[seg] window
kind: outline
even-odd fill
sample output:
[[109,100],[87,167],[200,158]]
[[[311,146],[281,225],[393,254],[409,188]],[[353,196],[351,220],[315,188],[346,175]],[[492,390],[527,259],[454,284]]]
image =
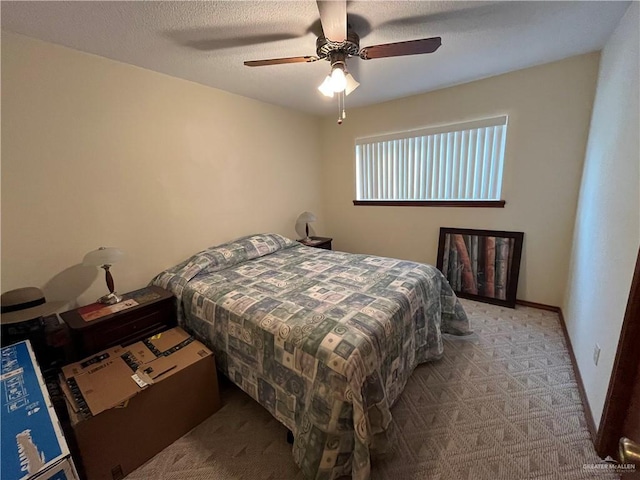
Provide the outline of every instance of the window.
[[449,204],[461,202],[465,205],[478,203],[482,206],[503,206],[505,202],[500,200],[501,194],[504,153],[506,139],[507,115],[494,118],[360,139],[356,139],[356,179],[357,199],[354,204],[409,204],[414,205],[438,203]]

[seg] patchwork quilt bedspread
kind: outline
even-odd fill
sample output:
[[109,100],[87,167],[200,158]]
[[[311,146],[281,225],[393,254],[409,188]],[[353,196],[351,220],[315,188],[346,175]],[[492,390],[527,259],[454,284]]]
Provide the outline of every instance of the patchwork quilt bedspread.
[[392,433],[390,410],[417,364],[440,357],[443,351],[441,332],[462,335],[470,332],[468,318],[443,275],[433,266],[395,259],[310,248],[276,234],[261,234],[207,249],[155,277],[151,283],[172,291],[178,298],[180,323],[215,351],[218,366],[229,378],[268,410],[294,433],[293,456],[306,477],[312,479],[333,479],[345,475],[357,479],[369,479],[371,454],[386,450]]

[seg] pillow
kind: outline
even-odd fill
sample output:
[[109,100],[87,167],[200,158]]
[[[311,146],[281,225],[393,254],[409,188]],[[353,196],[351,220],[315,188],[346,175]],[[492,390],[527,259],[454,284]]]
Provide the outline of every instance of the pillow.
[[289,248],[297,244],[298,243],[278,234],[258,234],[238,239],[230,244],[242,244],[248,256],[247,260],[263,256],[279,250]]
[[246,261],[299,245],[298,243],[280,235],[267,233],[268,234],[258,234],[240,238],[231,242],[212,247],[196,254],[188,261],[182,264],[175,272],[180,277],[190,280],[201,272],[210,273],[221,270]]

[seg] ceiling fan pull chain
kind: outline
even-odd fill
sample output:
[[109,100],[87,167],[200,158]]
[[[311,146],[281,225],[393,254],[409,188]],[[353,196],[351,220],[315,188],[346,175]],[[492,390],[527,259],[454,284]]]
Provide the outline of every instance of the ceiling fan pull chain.
[[338,119],[337,121],[338,125],[341,125],[346,117],[345,106],[345,95],[344,91],[337,93],[338,105]]

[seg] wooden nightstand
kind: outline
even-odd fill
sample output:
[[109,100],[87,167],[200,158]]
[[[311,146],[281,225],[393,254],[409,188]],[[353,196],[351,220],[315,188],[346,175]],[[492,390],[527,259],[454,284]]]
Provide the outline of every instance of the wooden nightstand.
[[156,286],[151,286],[122,295],[122,302],[110,306],[96,303],[65,312],[59,315],[68,326],[74,348],[75,359],[80,359],[97,352],[113,346],[126,345],[142,340],[167,329],[177,325],[176,317],[175,298],[170,292]]
[[313,237],[309,237],[312,241],[308,242],[303,239],[297,240],[304,245],[311,247],[319,248],[328,250],[332,250],[332,238],[312,236]]

